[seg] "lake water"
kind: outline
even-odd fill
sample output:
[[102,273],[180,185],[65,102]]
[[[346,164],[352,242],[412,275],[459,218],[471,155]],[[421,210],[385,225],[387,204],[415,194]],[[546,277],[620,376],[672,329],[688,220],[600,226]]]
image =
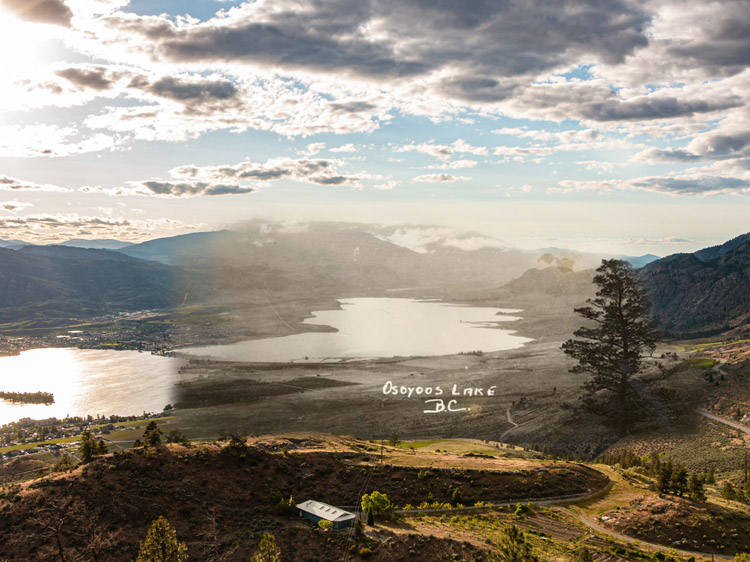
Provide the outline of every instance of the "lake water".
[[423,301],[399,298],[353,298],[339,300],[341,310],[317,311],[304,324],[330,326],[338,331],[329,333],[304,333],[282,337],[245,341],[231,344],[186,348],[181,351],[195,355],[208,356],[223,360],[259,362],[319,361],[404,356],[435,356],[480,350],[486,352],[517,348],[533,340],[515,335],[511,330],[499,328],[520,319],[516,314],[521,310],[462,306],[432,301]]
[[0,390],[19,392],[48,392],[54,394],[55,403],[50,405],[26,404],[14,404],[0,399],[0,425],[26,417],[37,419],[56,417],[92,415],[138,415],[144,412],[159,412],[168,404],[174,401],[174,387],[179,367],[184,364],[184,360],[130,351],[63,349],[36,349],[23,352],[19,356],[0,357]]

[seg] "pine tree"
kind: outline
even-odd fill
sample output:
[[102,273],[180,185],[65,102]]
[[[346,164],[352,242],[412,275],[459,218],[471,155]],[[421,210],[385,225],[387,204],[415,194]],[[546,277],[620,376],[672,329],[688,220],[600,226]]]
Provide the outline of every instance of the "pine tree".
[[[591,377],[583,386],[584,392],[583,403],[590,411],[608,417],[622,433],[626,433],[636,420],[638,397],[632,386],[632,378],[641,372],[643,354],[653,352],[658,338],[657,332],[649,316],[649,304],[628,263],[621,260],[602,260],[593,281],[598,287],[596,298],[587,300],[588,306],[576,309],[576,313],[591,322],[591,326],[580,328],[574,332],[575,339],[567,340],[562,347],[563,351],[579,362],[570,372],[579,373],[591,373]],[[608,391],[606,398],[601,397],[601,390]]]
[[705,479],[705,483],[708,484],[715,484],[716,480],[715,481],[715,476],[713,468],[709,468],[706,474]]
[[687,472],[685,468],[680,466],[672,474],[670,483],[672,492],[673,493],[679,496],[681,496],[685,494],[688,488],[688,477]]
[[106,444],[103,439],[98,439],[96,445],[96,454],[99,455],[103,455],[108,453],[108,449]]
[[161,445],[161,439],[162,431],[158,427],[155,421],[152,421],[147,424],[143,436],[143,443],[146,448],[151,446],[155,447]]
[[137,556],[135,562],[185,562],[188,558],[186,545],[177,540],[176,532],[166,518],[161,516],[153,522],[147,533],[146,539],[140,543],[140,548]]
[[703,479],[698,475],[694,473],[690,477],[688,487],[688,492],[690,497],[695,500],[701,502],[706,500],[706,495],[704,490],[704,486]]
[[659,469],[656,482],[656,491],[660,494],[670,493],[672,490],[672,485],[673,465],[670,459],[666,463],[662,463]]
[[281,552],[275,541],[275,537],[271,533],[265,532],[259,544],[259,549],[251,556],[251,562],[281,562]]
[[721,496],[723,499],[732,501],[736,500],[736,492],[732,484],[728,481],[722,486]]
[[539,559],[532,553],[530,545],[526,541],[523,533],[516,525],[507,525],[503,530],[499,539],[496,551],[490,554],[488,560],[491,562],[539,562]]
[[97,448],[96,441],[90,430],[82,431],[79,448],[79,453],[82,464],[90,462],[97,453]]

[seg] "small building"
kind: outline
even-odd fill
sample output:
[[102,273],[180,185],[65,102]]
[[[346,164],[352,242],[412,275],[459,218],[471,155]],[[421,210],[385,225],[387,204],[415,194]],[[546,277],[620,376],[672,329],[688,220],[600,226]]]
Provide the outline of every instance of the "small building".
[[338,530],[352,526],[355,519],[355,514],[351,513],[324,503],[311,500],[309,500],[297,505],[300,516],[316,523],[322,520],[332,521],[333,529]]

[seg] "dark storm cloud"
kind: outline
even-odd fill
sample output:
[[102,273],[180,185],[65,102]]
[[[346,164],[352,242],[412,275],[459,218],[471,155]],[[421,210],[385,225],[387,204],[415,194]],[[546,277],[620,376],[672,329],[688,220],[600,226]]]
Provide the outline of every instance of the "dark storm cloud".
[[617,63],[634,50],[647,44],[645,32],[650,15],[622,1],[575,0],[562,5],[541,0],[520,3],[496,1],[443,2],[404,0],[320,0],[302,3],[280,0],[272,4],[261,2],[247,5],[231,11],[231,17],[217,18],[201,25],[179,27],[160,17],[113,16],[107,19],[108,24],[127,32],[141,34],[154,42],[150,47],[155,56],[178,62],[237,62],[274,68],[354,75],[375,80],[412,78],[442,71],[448,73],[440,86],[448,96],[466,100],[497,101],[506,98],[523,77],[533,76],[559,65],[570,63],[587,54],[605,62]]
[[0,0],[0,5],[11,11],[21,18],[30,21],[55,24],[65,26],[69,26],[73,15],[69,7],[61,0]]

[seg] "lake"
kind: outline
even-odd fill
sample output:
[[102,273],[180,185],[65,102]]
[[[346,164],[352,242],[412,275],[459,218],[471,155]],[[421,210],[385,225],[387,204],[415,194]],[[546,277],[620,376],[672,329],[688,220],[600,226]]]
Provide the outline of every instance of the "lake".
[[221,345],[204,346],[181,349],[185,353],[232,361],[263,362],[319,361],[408,356],[433,356],[475,351],[489,352],[517,348],[533,340],[515,335],[513,331],[499,328],[520,319],[516,314],[522,310],[463,306],[440,302],[395,298],[352,298],[339,300],[341,310],[315,311],[303,324],[330,326],[337,332],[314,332]]
[[0,425],[26,417],[41,419],[53,417],[96,415],[139,415],[145,412],[161,412],[164,406],[174,401],[174,387],[179,367],[185,364],[184,360],[130,351],[67,349],[50,348],[24,351],[18,356],[0,357],[0,390],[19,392],[48,392],[54,394],[55,403],[50,405],[32,404],[14,404],[0,399]]
[[[519,319],[520,310],[462,306],[439,302],[394,298],[353,298],[340,300],[340,310],[315,311],[304,324],[330,326],[335,332],[307,333],[221,345],[186,348],[183,352],[225,360],[257,362],[333,361],[402,356],[436,356],[481,350],[486,352],[517,348],[533,340],[518,336],[504,327]],[[137,415],[145,412],[160,412],[164,406],[174,402],[174,386],[185,360],[131,351],[67,349],[50,348],[24,351],[18,356],[0,357],[0,390],[18,392],[48,392],[54,394],[55,404],[14,404],[0,399],[0,425],[26,417],[37,419],[53,417],[96,415]]]

